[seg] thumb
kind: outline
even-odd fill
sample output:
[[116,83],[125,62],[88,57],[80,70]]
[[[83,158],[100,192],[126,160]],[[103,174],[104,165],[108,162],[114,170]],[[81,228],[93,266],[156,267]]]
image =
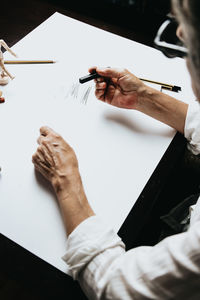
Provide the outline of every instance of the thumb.
[[42,126],[40,129],[40,134],[44,136],[46,136],[54,131],[49,127],[47,126]]
[[104,68],[98,68],[97,66],[96,71],[99,75],[100,75],[104,77],[115,78],[117,78],[118,79],[126,74],[127,74],[128,71],[126,69],[116,68],[108,68],[110,67]]

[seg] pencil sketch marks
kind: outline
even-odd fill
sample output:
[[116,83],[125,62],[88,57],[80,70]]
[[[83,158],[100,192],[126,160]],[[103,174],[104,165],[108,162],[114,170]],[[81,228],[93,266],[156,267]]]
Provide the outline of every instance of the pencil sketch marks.
[[82,85],[78,82],[72,84],[66,97],[72,97],[70,98],[77,100],[75,99],[80,99],[80,103],[84,104],[85,105],[87,104],[90,93],[91,93],[92,87],[91,85],[87,86],[88,85],[84,86]]

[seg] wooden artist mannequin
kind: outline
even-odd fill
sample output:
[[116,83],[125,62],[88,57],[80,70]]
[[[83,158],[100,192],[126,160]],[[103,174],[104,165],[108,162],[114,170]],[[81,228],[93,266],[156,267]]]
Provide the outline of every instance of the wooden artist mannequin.
[[5,69],[4,62],[3,53],[1,49],[2,47],[9,52],[14,56],[17,57],[17,56],[8,46],[5,42],[4,40],[0,39],[0,85],[6,85],[9,81],[9,76],[12,80],[13,79],[15,78],[10,74],[6,68]]

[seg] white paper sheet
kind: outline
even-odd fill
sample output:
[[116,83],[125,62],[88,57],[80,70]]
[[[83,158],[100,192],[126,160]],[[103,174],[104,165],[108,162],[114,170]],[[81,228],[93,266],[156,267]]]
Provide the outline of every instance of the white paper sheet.
[[[181,86],[183,91],[174,95],[186,101],[192,101],[194,97],[190,87],[190,80],[183,60],[179,59],[169,60],[156,50],[91,26],[60,14],[56,13],[15,45],[12,49],[18,54],[20,59],[53,59],[59,61],[55,64],[45,65],[6,65],[10,72],[17,77],[2,89],[7,102],[0,106],[0,163],[2,170],[0,177],[0,232],[62,271],[66,272],[66,267],[61,258],[65,253],[66,239],[64,227],[55,197],[50,187],[43,178],[35,173],[31,158],[37,147],[36,141],[39,134],[39,128],[43,125],[48,125],[63,136],[74,149],[79,160],[80,170],[88,199],[97,214],[101,217],[118,231],[175,134],[174,130],[159,122],[136,111],[122,110],[97,101],[92,91],[86,105],[81,104],[81,89],[77,99],[71,98],[67,96],[71,86],[81,76],[86,75],[89,67],[95,65],[102,66],[125,67],[139,77],[144,77]],[[6,53],[6,58],[11,59],[10,55]],[[86,85],[94,85],[90,82]]]

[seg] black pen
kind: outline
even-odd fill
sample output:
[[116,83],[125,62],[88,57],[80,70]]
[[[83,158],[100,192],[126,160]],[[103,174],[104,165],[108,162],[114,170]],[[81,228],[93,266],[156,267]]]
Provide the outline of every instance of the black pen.
[[101,77],[101,75],[100,75],[96,72],[92,72],[94,73],[91,73],[87,75],[80,78],[79,77],[79,82],[82,84],[91,80]]
[[[164,89],[169,90],[174,92],[178,92],[181,91],[181,87],[174,85],[172,85],[164,83],[151,80],[142,78],[139,78],[140,80],[151,83],[156,84],[161,86],[161,89]],[[102,76],[100,75],[96,72],[94,72],[80,78],[79,77],[79,82],[82,84],[89,81],[94,79],[99,78]]]

